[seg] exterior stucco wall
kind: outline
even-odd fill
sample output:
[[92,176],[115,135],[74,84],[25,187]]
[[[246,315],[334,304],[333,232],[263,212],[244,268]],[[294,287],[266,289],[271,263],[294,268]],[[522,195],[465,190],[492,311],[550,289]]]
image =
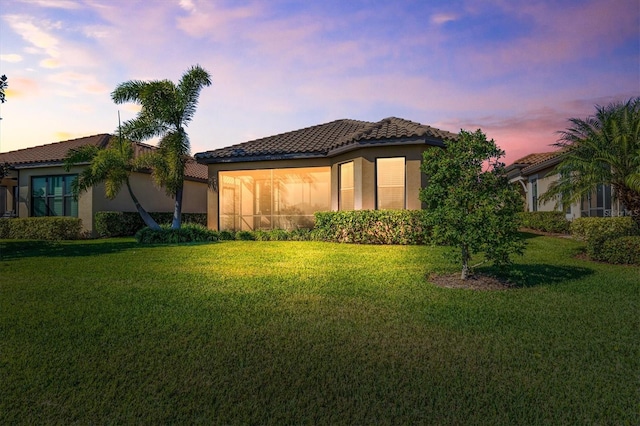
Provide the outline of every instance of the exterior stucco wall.
[[[131,186],[134,194],[145,209],[150,212],[172,212],[174,208],[174,199],[166,194],[165,190],[156,186],[153,182],[150,175],[142,173],[133,173],[130,177]],[[125,185],[122,187],[116,197],[112,200],[106,199],[104,185],[100,184],[95,187],[93,196],[94,208],[94,212],[103,211],[116,211],[135,212],[136,208]],[[202,182],[185,181],[183,199],[182,211],[185,213],[206,213],[206,200],[207,184]]]
[[[135,206],[128,193],[126,186],[123,186],[117,196],[112,200],[108,200],[105,195],[104,185],[100,184],[80,194],[78,201],[78,216],[82,221],[84,231],[93,232],[94,220],[95,213],[99,211],[123,211],[136,212]],[[130,178],[131,185],[135,195],[146,210],[152,212],[172,212],[174,207],[174,200],[166,194],[164,190],[156,187],[153,183],[150,175],[142,173],[133,173]],[[53,166],[49,167],[25,168],[19,170],[18,189],[18,207],[17,216],[22,217],[31,217],[31,182],[33,176],[53,176],[75,174],[80,173],[84,167],[80,166],[73,167],[68,173],[61,166]],[[183,200],[183,213],[205,213],[207,208],[207,184],[203,182],[185,181]]]
[[[49,167],[25,168],[19,170],[18,188],[18,209],[17,213],[18,217],[31,217],[31,182],[33,177],[42,176],[54,176],[78,174],[82,170],[81,166],[72,167],[68,172],[59,166],[53,166]],[[84,230],[89,231],[93,230],[92,189],[80,194],[78,200],[78,216],[82,221]]]
[[426,180],[420,170],[423,152],[427,149],[438,149],[425,144],[406,144],[364,148],[348,152],[328,158],[284,160],[252,162],[218,163],[209,165],[209,178],[213,183],[212,187],[208,189],[207,196],[208,228],[219,230],[219,194],[218,190],[219,172],[237,170],[249,170],[327,166],[331,166],[331,210],[338,211],[338,188],[339,182],[338,169],[340,164],[350,161],[354,161],[354,206],[355,210],[376,209],[376,158],[405,157],[405,199],[407,209],[421,209],[422,205],[419,199],[419,192]]

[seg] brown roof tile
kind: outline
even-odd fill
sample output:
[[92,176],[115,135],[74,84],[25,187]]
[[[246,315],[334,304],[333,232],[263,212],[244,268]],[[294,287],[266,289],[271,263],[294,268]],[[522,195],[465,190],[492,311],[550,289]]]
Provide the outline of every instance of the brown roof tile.
[[[93,145],[101,147],[106,147],[112,135],[108,134],[99,134],[90,136],[37,146],[4,153],[0,153],[0,163],[8,163],[15,166],[33,165],[33,166],[49,164],[62,164],[67,153],[71,149],[75,149],[87,145]],[[193,160],[187,162],[185,176],[189,178],[206,181],[208,178],[208,170],[206,166],[199,164]],[[135,153],[139,155],[144,152],[155,149],[155,147],[144,143],[136,142]]]
[[242,143],[219,149],[196,154],[196,159],[204,163],[222,161],[246,161],[266,159],[301,157],[327,156],[334,150],[340,148],[359,145],[365,143],[391,141],[406,138],[427,138],[432,140],[443,141],[456,138],[455,134],[418,123],[394,117],[390,117],[375,123],[371,122],[343,119]]
[[99,134],[90,136],[53,143],[8,152],[4,153],[0,153],[0,162],[10,163],[14,165],[29,164],[54,163],[63,161],[68,151],[86,145],[93,145],[102,147],[106,146],[111,135],[107,134]]

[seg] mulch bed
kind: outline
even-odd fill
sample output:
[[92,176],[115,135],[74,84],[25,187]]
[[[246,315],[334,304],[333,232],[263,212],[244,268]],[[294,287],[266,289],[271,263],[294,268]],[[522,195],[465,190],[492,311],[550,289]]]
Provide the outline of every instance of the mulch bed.
[[467,280],[461,280],[459,271],[458,273],[446,275],[438,275],[432,274],[427,280],[437,286],[445,288],[466,289],[484,291],[507,290],[515,287],[513,284],[501,279],[492,276],[480,274],[476,274],[469,276]]

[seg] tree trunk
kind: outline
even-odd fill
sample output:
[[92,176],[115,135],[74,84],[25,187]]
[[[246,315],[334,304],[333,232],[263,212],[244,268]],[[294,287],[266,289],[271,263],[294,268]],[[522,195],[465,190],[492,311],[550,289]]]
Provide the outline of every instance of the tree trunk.
[[467,246],[466,245],[462,245],[462,265],[461,280],[464,280],[468,279],[469,273],[469,262],[470,258]]
[[156,230],[160,230],[160,226],[157,223],[141,205],[136,197],[133,192],[128,177],[126,180],[126,185],[129,193],[135,205],[137,210],[145,224],[150,228]]
[[627,210],[631,211],[631,216],[635,223],[640,227],[640,193],[637,192],[625,187],[617,187],[617,196],[620,202],[624,205]]
[[181,216],[182,202],[184,187],[183,183],[178,189],[176,193],[175,200],[174,213],[172,223],[172,229],[179,229],[181,226]]

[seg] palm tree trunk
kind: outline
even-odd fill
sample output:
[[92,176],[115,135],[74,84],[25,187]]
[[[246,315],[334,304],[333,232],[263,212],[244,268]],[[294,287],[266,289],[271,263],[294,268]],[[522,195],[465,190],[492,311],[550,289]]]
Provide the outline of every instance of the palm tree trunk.
[[157,223],[141,205],[136,197],[133,192],[128,177],[126,180],[126,185],[129,193],[135,205],[137,210],[145,224],[147,226],[152,229],[156,230],[160,230],[160,226]]
[[628,188],[621,187],[617,187],[617,196],[620,201],[625,207],[625,208],[631,212],[631,216],[633,220],[637,225],[640,230],[640,193],[639,193]]
[[174,213],[172,223],[172,229],[179,229],[181,226],[181,214],[182,204],[183,192],[184,188],[183,183],[176,192],[175,198]]

